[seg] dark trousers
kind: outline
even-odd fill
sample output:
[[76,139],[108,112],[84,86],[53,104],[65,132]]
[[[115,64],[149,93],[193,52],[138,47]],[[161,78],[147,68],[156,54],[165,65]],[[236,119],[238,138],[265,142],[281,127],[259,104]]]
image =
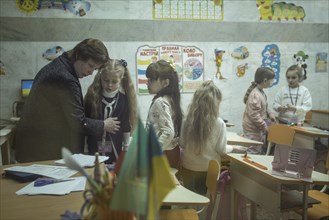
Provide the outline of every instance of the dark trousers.
[[183,185],[188,189],[199,194],[204,195],[205,195],[207,191],[206,182],[207,171],[195,171],[189,170],[183,167],[181,169],[181,173],[183,180]]

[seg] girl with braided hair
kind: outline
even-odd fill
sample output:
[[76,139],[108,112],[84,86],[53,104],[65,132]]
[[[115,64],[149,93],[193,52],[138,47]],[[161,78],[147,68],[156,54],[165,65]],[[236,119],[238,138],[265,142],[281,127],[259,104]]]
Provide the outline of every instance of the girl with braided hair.
[[[246,105],[243,117],[243,124],[242,122],[243,131],[243,135],[253,140],[265,142],[266,132],[267,134],[268,126],[270,121],[276,121],[274,114],[269,111],[267,101],[267,96],[263,90],[270,87],[275,76],[274,72],[271,68],[267,67],[259,67],[256,71],[253,81],[247,91],[244,97],[244,102]],[[262,154],[263,152],[262,146],[250,146],[247,151],[248,153],[255,154]]]
[[111,118],[120,121],[120,129],[111,133],[104,131],[102,135],[97,137],[93,136],[87,136],[88,153],[93,154],[97,151],[110,157],[107,163],[112,163],[116,161],[122,150],[126,150],[129,144],[130,135],[137,122],[137,100],[135,90],[130,75],[126,60],[109,59],[101,70],[96,75],[93,82],[88,89],[85,98],[85,111],[88,117],[99,119]]

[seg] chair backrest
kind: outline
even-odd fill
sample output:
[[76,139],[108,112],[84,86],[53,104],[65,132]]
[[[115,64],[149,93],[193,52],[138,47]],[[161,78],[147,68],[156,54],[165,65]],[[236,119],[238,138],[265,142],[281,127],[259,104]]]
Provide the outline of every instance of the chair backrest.
[[306,113],[304,122],[308,124],[311,124],[312,112],[313,111],[310,111],[306,112]]
[[217,190],[217,182],[219,177],[220,171],[220,165],[218,161],[216,160],[210,160],[208,165],[208,169],[206,179],[206,183],[207,191],[206,196],[210,199],[210,203],[208,205],[197,211],[198,214],[200,219],[206,219],[215,220],[217,217],[218,209],[217,209],[219,202],[220,198],[220,194]]
[[267,140],[272,143],[285,145],[292,146],[293,144],[295,132],[295,130],[286,125],[282,124],[272,124],[268,129],[268,133]]
[[220,194],[217,190],[217,183],[220,173],[220,165],[218,161],[216,160],[210,160],[208,165],[208,169],[206,179],[207,192],[207,196],[210,200],[210,204],[206,207],[197,213],[201,213],[200,218],[201,219],[206,219],[215,220],[217,217],[218,208],[217,210],[220,198]]
[[214,201],[217,190],[217,181],[219,177],[220,171],[220,166],[218,161],[216,160],[210,160],[209,162],[207,175],[206,180],[206,184],[207,188],[210,193],[210,194],[212,201]]

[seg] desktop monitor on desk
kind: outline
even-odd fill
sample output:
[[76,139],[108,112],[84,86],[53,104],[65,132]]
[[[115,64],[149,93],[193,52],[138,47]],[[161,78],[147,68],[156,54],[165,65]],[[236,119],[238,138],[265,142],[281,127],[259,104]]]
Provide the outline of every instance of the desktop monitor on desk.
[[12,107],[13,115],[14,118],[18,118],[21,116],[25,102],[25,101],[28,97],[32,88],[33,83],[33,79],[22,79],[21,82],[21,93],[22,101],[16,101],[14,102]]
[[21,82],[21,94],[23,99],[26,99],[28,96],[31,90],[33,83],[33,79],[22,79]]

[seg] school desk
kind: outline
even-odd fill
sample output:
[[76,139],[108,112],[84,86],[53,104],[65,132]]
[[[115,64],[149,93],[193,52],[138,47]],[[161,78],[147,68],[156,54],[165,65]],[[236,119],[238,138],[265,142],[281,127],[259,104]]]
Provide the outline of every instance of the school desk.
[[[55,196],[39,195],[33,196],[23,195],[19,196],[14,193],[28,184],[29,183],[20,183],[8,178],[2,177],[0,180],[0,219],[10,220],[33,219],[51,220],[60,219],[60,215],[64,213],[67,210],[73,211],[79,213],[82,205],[84,201],[82,196],[83,192],[73,192],[64,196]],[[187,189],[180,185],[176,185],[176,187],[168,194],[163,203],[165,205],[184,205],[188,206],[193,205],[199,205],[204,206],[208,204],[209,200],[208,198],[197,194]],[[3,173],[3,169],[12,166],[19,165],[17,164],[1,166],[0,172]],[[38,162],[38,164],[53,164],[53,161],[44,161],[42,162]],[[30,165],[36,163],[25,163],[20,165]],[[89,168],[87,171],[91,173],[93,169]]]
[[312,126],[318,127],[324,129],[329,129],[329,110],[311,110],[311,114],[310,123]]
[[228,131],[227,132],[227,144],[232,145],[240,145],[244,146],[259,145],[263,145],[263,142],[261,142],[249,139],[245,137],[243,137],[234,132]]
[[13,125],[8,125],[1,129],[0,140],[0,165],[3,165],[2,151],[2,147],[6,147],[7,156],[8,157],[6,158],[9,164],[11,156],[10,152],[11,150],[10,146],[10,142],[9,140],[12,134],[12,132],[15,126]]
[[314,149],[314,142],[316,138],[328,138],[329,136],[329,132],[324,130],[319,129],[314,127],[309,126],[305,125],[307,126],[300,126],[302,127],[296,126],[291,126],[291,128],[295,130],[295,135],[293,145],[293,147],[298,147],[305,148]]
[[[249,199],[255,204],[259,205],[276,215],[276,219],[280,219],[281,215],[281,185],[294,184],[301,185],[303,188],[303,219],[307,219],[307,204],[308,188],[310,184],[323,185],[329,184],[329,175],[313,171],[312,176],[313,183],[301,181],[297,179],[290,178],[282,176],[276,176],[271,174],[273,156],[261,155],[249,155],[251,160],[266,167],[267,170],[262,169],[250,163],[244,161],[243,154],[231,154],[233,153],[227,155],[231,161],[230,165],[231,181],[231,218],[236,220],[237,200],[237,192]],[[252,219],[255,219],[255,213],[253,208],[252,211]]]

